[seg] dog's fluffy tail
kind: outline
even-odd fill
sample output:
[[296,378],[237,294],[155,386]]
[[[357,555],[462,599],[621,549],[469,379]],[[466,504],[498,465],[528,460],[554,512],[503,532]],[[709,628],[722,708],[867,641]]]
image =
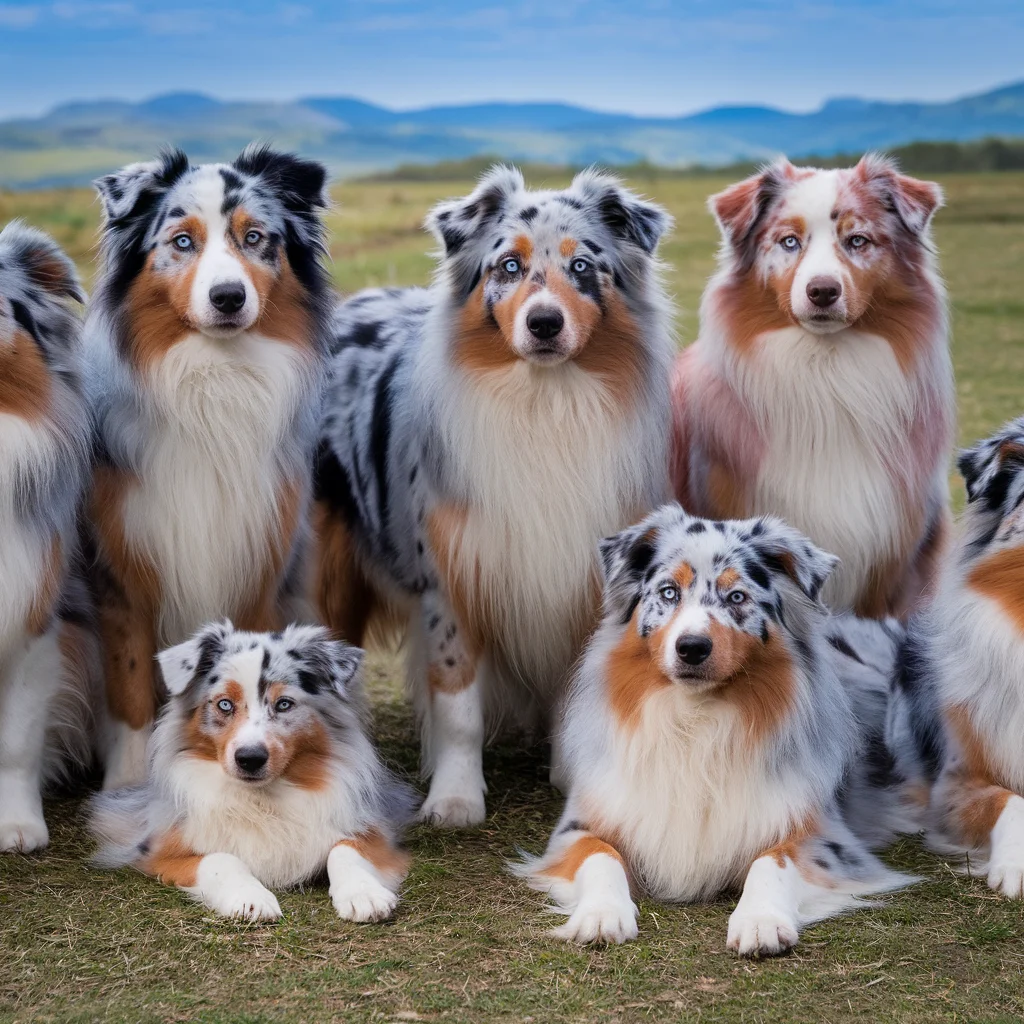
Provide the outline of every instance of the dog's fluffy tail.
[[90,801],[88,811],[88,828],[99,845],[92,861],[97,867],[116,868],[135,863],[140,857],[145,855],[145,844],[149,832],[148,811],[153,795],[148,785],[143,785],[98,793]]

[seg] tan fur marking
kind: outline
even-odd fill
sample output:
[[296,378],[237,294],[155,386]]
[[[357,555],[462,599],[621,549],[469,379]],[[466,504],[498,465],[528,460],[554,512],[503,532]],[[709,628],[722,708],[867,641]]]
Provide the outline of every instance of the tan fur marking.
[[394,846],[384,834],[376,829],[370,829],[360,835],[340,841],[337,845],[350,847],[371,864],[395,886],[404,879],[408,873],[411,862],[410,855]]
[[626,728],[633,729],[638,725],[643,706],[650,695],[672,684],[659,669],[651,653],[658,645],[664,630],[657,631],[647,639],[639,635],[639,619],[640,611],[639,606],[634,612],[619,641],[609,654],[606,668],[609,705],[620,724]]
[[597,854],[609,855],[625,868],[624,858],[614,847],[593,835],[584,835],[577,839],[561,854],[557,860],[543,869],[540,874],[572,882],[585,859]]
[[90,515],[98,546],[101,568],[97,575],[97,601],[108,709],[114,719],[125,723],[134,729],[142,729],[154,720],[156,709],[156,612],[159,602],[159,576],[149,560],[129,545],[124,534],[122,515],[124,497],[130,487],[136,486],[135,479],[114,469],[100,467],[95,474],[90,504]]
[[313,557],[314,572],[313,594],[322,620],[332,631],[336,637],[358,646],[362,646],[368,624],[378,603],[378,597],[362,569],[354,536],[338,515],[334,514],[325,502],[316,502],[313,507],[312,520],[317,549]]
[[50,625],[63,580],[64,568],[63,547],[59,536],[54,534],[40,585],[33,599],[26,624],[27,631],[36,636],[42,635]]
[[31,422],[44,418],[50,410],[51,394],[51,381],[49,371],[38,346],[27,332],[19,328],[14,331],[11,344],[0,344],[0,413],[17,416]]
[[519,235],[512,241],[512,250],[517,253],[522,257],[523,262],[529,265],[533,256],[533,244],[527,235]]
[[991,832],[1013,792],[1001,785],[980,737],[973,726],[969,710],[963,706],[954,706],[946,710],[946,722],[957,741],[958,750],[956,762],[944,772],[936,789],[944,799],[940,799],[947,821],[958,839],[974,846],[980,846],[989,841]]
[[1024,632],[1024,545],[998,551],[984,558],[973,567],[968,577],[968,585],[976,592],[996,602],[1020,632]]
[[789,835],[783,840],[767,850],[761,856],[771,857],[779,867],[785,868],[787,859],[795,864],[798,860],[800,848],[807,839],[817,834],[818,830],[818,822],[813,815],[807,817],[804,821],[795,825]]
[[565,258],[569,258],[573,256],[577,248],[578,243],[573,239],[567,237],[560,242],[559,251],[561,256]]
[[[452,340],[454,361],[470,372],[482,373],[507,369],[517,361],[518,356],[502,331],[488,315],[484,298],[484,282],[481,281],[462,308]],[[495,317],[501,315],[503,319],[514,322],[515,312],[526,297],[526,289],[520,286],[510,298],[495,306]],[[515,302],[515,308],[505,309],[508,304]]]
[[308,307],[308,296],[282,251],[280,255],[280,270],[276,276],[263,265],[247,260],[251,275],[260,299],[260,317],[253,329],[273,339],[311,350],[313,346],[312,323]]
[[156,841],[150,853],[136,865],[146,875],[155,877],[164,884],[174,885],[183,888],[192,888],[196,884],[198,868],[202,856],[195,853],[193,849],[184,842],[179,831],[172,828]]
[[194,257],[175,275],[158,274],[154,269],[154,253],[151,251],[142,270],[130,287],[127,298],[128,322],[128,341],[126,357],[137,369],[144,371],[167,354],[174,345],[194,330],[191,318],[191,287],[198,262]]
[[716,694],[735,707],[746,728],[746,736],[751,747],[759,746],[766,737],[777,731],[780,724],[792,710],[795,694],[793,667],[789,654],[777,636],[772,634],[767,645],[737,630],[713,623],[710,633],[715,648],[711,658],[717,658],[720,644],[728,650],[722,654],[722,663],[736,665]]
[[717,578],[716,583],[717,588],[721,591],[727,591],[733,588],[741,579],[740,574],[733,568],[728,568],[721,573]]
[[[326,730],[317,722],[309,729],[289,737],[284,754],[286,766],[279,775],[300,788],[311,791],[320,791],[327,787],[330,781],[331,757],[331,744]],[[271,703],[277,698],[271,695]],[[271,765],[272,772],[274,767],[272,758]]]
[[684,591],[691,588],[695,579],[695,573],[693,568],[689,563],[683,562],[673,570],[672,576]]

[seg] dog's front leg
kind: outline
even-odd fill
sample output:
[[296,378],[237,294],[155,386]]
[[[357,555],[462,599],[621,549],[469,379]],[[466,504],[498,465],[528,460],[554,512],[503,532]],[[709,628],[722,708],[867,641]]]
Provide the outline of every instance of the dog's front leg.
[[[181,887],[221,916],[249,921],[272,921],[281,918],[281,910],[275,895],[261,883],[238,857],[227,853],[214,853],[197,858],[193,884]],[[164,880],[169,881],[165,873]]]
[[381,921],[390,917],[398,903],[397,890],[408,870],[408,857],[397,849],[379,832],[371,830],[366,833],[339,841],[329,854],[327,864],[331,899],[341,919],[359,922]]
[[482,767],[482,750],[484,739],[484,711],[480,669],[482,660],[438,591],[429,591],[423,598],[422,609],[426,664],[425,762],[431,770],[430,790],[420,812],[420,819],[441,827],[456,828],[480,824],[486,816],[485,796],[486,790]]

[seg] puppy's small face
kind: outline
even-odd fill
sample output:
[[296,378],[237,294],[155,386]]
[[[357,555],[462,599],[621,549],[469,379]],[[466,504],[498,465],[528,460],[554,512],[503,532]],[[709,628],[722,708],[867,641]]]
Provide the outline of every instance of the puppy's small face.
[[556,365],[579,358],[602,330],[614,331],[618,345],[634,344],[621,311],[631,289],[640,289],[660,237],[672,222],[664,211],[629,192],[613,178],[588,171],[576,176],[569,188],[558,191],[528,191],[517,169],[498,167],[489,172],[470,196],[438,205],[426,222],[445,248],[441,267],[460,304],[465,303],[464,331],[473,335],[470,360],[477,367],[495,368],[521,360],[540,366]]
[[604,542],[602,549],[606,581],[606,614],[633,624],[646,643],[652,660],[666,678],[700,690],[717,688],[738,676],[779,631],[788,601],[815,601],[836,560],[815,548],[802,536],[777,520],[709,521],[687,516],[677,504],[663,507],[639,525]]
[[182,748],[190,756],[217,761],[225,774],[245,785],[264,786],[282,778],[300,785],[311,784],[321,776],[323,764],[332,754],[333,703],[344,697],[345,689],[359,666],[361,651],[329,640],[322,630],[292,626],[282,634],[247,634],[219,625],[210,627],[185,644],[162,653],[158,658],[172,699],[184,705]]
[[711,198],[711,206],[739,268],[769,289],[782,316],[813,334],[832,334],[858,322],[887,287],[898,264],[919,261],[921,247],[928,245],[927,229],[932,215],[941,202],[940,187],[899,174],[889,162],[867,156],[852,170],[818,170],[794,167],[785,160]]

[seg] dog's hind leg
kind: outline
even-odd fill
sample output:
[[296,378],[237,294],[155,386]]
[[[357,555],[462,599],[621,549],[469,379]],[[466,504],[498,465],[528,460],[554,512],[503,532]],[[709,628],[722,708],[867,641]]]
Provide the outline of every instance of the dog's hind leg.
[[422,598],[420,629],[413,634],[415,648],[411,662],[422,661],[411,670],[426,678],[414,679],[413,687],[426,690],[418,695],[424,714],[424,766],[431,774],[430,790],[419,814],[421,819],[441,827],[457,828],[480,824],[486,813],[482,758],[484,735],[484,707],[481,671],[483,660],[474,650],[464,629],[460,628],[453,613],[437,590],[430,590]]

